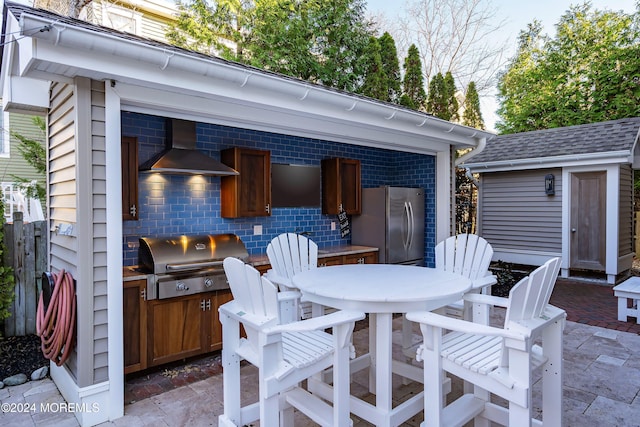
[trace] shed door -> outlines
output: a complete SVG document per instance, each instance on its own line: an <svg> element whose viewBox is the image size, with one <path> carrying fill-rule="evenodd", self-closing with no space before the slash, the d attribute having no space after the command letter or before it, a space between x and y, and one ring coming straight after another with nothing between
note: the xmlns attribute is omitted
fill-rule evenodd
<svg viewBox="0 0 640 427"><path fill-rule="evenodd" d="M606 233L606 171L574 173L571 178L571 256L570 268L577 269L597 270L601 271L605 269Z"/></svg>

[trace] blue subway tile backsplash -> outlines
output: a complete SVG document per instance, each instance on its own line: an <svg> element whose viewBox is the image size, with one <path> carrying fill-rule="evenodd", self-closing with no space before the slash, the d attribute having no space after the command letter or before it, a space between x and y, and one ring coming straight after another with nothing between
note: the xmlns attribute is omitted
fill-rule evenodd
<svg viewBox="0 0 640 427"><path fill-rule="evenodd" d="M233 219L222 218L220 214L220 177L148 174L140 173L139 178L139 220L123 222L123 265L137 265L137 245L139 237L154 237L166 235L235 233L242 239L251 255L265 253L267 245L272 238L283 232L310 231L319 248L350 243L350 237L341 238L339 227L331 231L331 221L338 223L337 216L321 214L321 208L273 208L271 216ZM435 212L436 172L434 156L392 151L315 139L202 123L197 123L197 149L220 161L220 150L235 146L270 150L272 163L285 163L319 166L322 158L341 157L361 160L362 186L366 188L384 185L424 188L426 194L425 219L425 265L434 265L433 248L435 244ZM122 112L122 135L138 137L139 162L143 163L165 147L166 131L166 118L129 112ZM254 225L262 225L262 235L254 235Z"/></svg>

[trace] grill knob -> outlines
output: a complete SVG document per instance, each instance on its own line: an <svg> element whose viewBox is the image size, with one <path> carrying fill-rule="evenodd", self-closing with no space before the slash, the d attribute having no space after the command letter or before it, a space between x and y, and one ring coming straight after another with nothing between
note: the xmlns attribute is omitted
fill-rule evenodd
<svg viewBox="0 0 640 427"><path fill-rule="evenodd" d="M176 291L184 291L189 290L189 289L184 282L177 282L176 285Z"/></svg>
<svg viewBox="0 0 640 427"><path fill-rule="evenodd" d="M214 284L212 279L210 278L205 278L204 281L204 285L206 288L210 288Z"/></svg>

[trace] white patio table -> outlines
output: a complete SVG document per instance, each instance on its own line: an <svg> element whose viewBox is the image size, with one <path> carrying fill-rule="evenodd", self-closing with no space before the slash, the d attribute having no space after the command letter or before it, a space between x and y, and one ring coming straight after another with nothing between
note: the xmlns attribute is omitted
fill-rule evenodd
<svg viewBox="0 0 640 427"><path fill-rule="evenodd" d="M358 358L352 365L352 373L370 365L369 376L370 392L377 394L375 406L351 395L351 412L377 426L396 426L423 410L423 394L416 395L396 407L392 407L392 373L422 382L422 369L392 358L392 321L394 313L404 313L416 310L433 310L461 299L463 294L471 288L470 280L459 275L424 267L386 264L354 264L317 268L296 274L293 278L293 283L302 293L302 298L317 304L342 309L351 309L365 312L370 314L369 354ZM321 382L314 382L310 387L327 399L331 396L329 386Z"/></svg>

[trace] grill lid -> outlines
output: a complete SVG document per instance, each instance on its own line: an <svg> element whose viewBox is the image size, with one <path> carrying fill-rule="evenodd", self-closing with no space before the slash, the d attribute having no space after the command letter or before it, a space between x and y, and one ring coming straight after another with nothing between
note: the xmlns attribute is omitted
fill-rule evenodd
<svg viewBox="0 0 640 427"><path fill-rule="evenodd" d="M220 234L218 235L209 235L158 237L154 238L146 237L140 238L139 257L138 263L140 268L156 274L174 273L188 271L195 271L220 266L226 257L236 257L244 260L249 256L244 244L240 238L233 234Z"/></svg>

